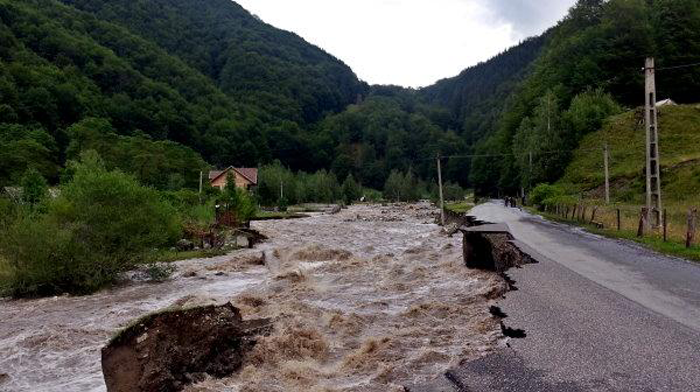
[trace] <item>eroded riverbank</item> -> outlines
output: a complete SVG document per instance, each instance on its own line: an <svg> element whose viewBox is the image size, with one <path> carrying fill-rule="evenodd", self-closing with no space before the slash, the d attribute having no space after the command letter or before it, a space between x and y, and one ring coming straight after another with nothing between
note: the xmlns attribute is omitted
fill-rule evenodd
<svg viewBox="0 0 700 392"><path fill-rule="evenodd" d="M434 209L426 204L406 206L354 206L335 215L322 215L299 220L257 222L253 225L271 239L257 248L207 260L193 260L177 263L178 271L173 280L159 285L138 283L86 297L65 297L26 301L0 302L0 352L0 372L10 375L0 390L25 391L104 391L98 352L112 333L135 317L169 306L185 306L232 301L247 318L270 317L275 320L275 332L259 342L241 372L226 380L207 380L188 389L192 391L374 391L401 390L404 385L431 379L461 359L477 357L494 347L501 335L499 323L488 314L489 301L503 292L505 283L496 275L464 268L460 236L446 237L433 222Z"/></svg>

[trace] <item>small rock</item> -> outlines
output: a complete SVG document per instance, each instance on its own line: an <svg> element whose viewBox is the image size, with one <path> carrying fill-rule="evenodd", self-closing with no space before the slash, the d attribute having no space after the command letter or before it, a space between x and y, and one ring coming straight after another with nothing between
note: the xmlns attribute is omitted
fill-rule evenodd
<svg viewBox="0 0 700 392"><path fill-rule="evenodd" d="M194 249L194 245L191 241L184 239L180 239L176 244L176 249L179 251L190 251Z"/></svg>

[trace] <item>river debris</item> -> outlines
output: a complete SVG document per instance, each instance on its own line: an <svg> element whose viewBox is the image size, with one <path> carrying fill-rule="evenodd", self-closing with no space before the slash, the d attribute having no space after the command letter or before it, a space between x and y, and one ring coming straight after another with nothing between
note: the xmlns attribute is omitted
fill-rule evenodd
<svg viewBox="0 0 700 392"><path fill-rule="evenodd" d="M229 304L220 306L207 306L182 310L171 309L143 317L116 335L102 351L102 367L108 392L174 392L182 390L186 385L209 377L225 377L242 367L244 357L254 347L257 336L270 333L271 323L266 320L243 321L237 308Z"/></svg>

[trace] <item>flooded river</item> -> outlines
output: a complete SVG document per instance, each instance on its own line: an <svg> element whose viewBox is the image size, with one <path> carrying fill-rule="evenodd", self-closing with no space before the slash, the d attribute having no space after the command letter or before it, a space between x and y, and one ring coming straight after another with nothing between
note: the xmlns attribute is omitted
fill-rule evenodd
<svg viewBox="0 0 700 392"><path fill-rule="evenodd" d="M504 283L497 276L463 267L460 236L448 237L433 222L434 209L427 204L383 206L354 206L335 215L321 215L299 220L257 222L253 226L271 239L252 250L239 251L217 258L179 262L173 279L163 284L134 283L90 296L45 298L40 300L0 301L0 391L105 391L100 365L100 349L114 332L135 318L164 307L233 302L247 318L270 317L276 321L273 334L260 340L241 372L224 380L210 380L188 387L188 391L400 391L403 385L430 380L458 361L480 356L495 346L500 338L500 326L488 313L489 302L503 290Z"/></svg>

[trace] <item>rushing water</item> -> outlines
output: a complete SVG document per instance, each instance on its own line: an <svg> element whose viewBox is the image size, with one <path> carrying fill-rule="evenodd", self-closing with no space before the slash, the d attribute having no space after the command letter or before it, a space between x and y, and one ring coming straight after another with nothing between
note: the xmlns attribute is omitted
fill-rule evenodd
<svg viewBox="0 0 700 392"><path fill-rule="evenodd" d="M178 271L170 282L156 284L138 282L89 296L0 302L0 375L0 391L101 391L105 389L100 368L100 349L114 332L139 316L170 306L232 302L241 308L245 318L273 317L276 331L259 342L241 372L225 380L209 380L188 388L192 391L386 391L407 383L430 379L458 360L478 356L493 347L500 335L498 325L487 313L488 303L504 283L490 274L465 269L461 260L461 239L447 237L432 223L434 211L428 204L387 206L354 206L335 215L321 215L299 220L258 222L253 226L271 238L257 248L207 260L192 260L176 263ZM257 265L262 258L266 266Z"/></svg>

